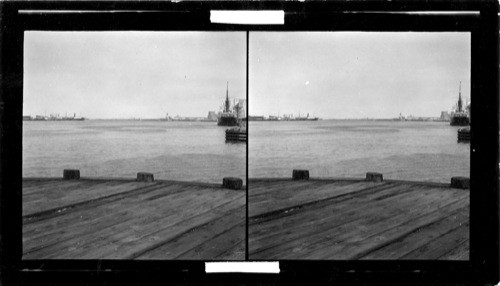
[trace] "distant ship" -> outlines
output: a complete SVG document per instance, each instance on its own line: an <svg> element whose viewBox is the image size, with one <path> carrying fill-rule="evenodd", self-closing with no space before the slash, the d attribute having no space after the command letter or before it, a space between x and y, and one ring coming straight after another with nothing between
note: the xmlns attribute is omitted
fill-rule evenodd
<svg viewBox="0 0 500 286"><path fill-rule="evenodd" d="M316 121L320 119L317 117L298 117L291 120L300 121Z"/></svg>
<svg viewBox="0 0 500 286"><path fill-rule="evenodd" d="M227 82L226 94L226 98L225 102L223 106L223 111L221 112L217 122L218 127L219 126L237 126L240 124L240 120L238 117L238 112L239 104L235 105L234 112L231 108L230 103L228 95L228 84Z"/></svg>
<svg viewBox="0 0 500 286"><path fill-rule="evenodd" d="M298 117L294 117L290 114L291 115L285 115L281 117L279 116L274 116L270 115L269 117L259 116L250 116L248 117L248 121L317 121L320 119L317 117L309 117L309 114L305 117L299 115Z"/></svg>
<svg viewBox="0 0 500 286"><path fill-rule="evenodd" d="M281 120L290 121L316 121L320 119L317 117L309 117L309 113L304 117L305 116L300 116L300 112L299 115L296 117L285 117Z"/></svg>
<svg viewBox="0 0 500 286"><path fill-rule="evenodd" d="M450 125L455 126L468 126L470 123L470 118L468 113L462 108L461 87L461 83L460 81L459 94L459 98L457 104L457 105L454 111L452 111L450 118Z"/></svg>
<svg viewBox="0 0 500 286"><path fill-rule="evenodd" d="M265 120L264 116L248 116L248 121L265 121Z"/></svg>

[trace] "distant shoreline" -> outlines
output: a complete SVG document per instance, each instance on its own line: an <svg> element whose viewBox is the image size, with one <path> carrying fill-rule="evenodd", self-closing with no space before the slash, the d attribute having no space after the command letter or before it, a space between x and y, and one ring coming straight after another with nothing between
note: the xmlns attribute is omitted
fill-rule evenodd
<svg viewBox="0 0 500 286"><path fill-rule="evenodd" d="M438 118L422 117L417 117L419 118L401 120L398 118L327 118L319 120L250 120L250 122L301 122L305 121L309 122L332 121L380 121L403 122L407 121L416 122L449 122L449 120L443 120ZM25 121L43 122L74 121L147 121L170 122L201 122L212 123L217 122L216 120L200 119L175 119L169 120L154 118L108 118L110 119L102 118L85 118L85 120L22 120Z"/></svg>

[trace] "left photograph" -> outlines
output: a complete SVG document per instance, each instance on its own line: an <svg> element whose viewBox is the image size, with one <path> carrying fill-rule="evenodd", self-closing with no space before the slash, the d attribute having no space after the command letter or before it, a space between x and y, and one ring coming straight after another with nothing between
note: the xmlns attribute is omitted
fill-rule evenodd
<svg viewBox="0 0 500 286"><path fill-rule="evenodd" d="M22 205L23 225L23 260L50 259L227 260L245 260L246 141L246 32L41 32L29 31L24 34Z"/></svg>

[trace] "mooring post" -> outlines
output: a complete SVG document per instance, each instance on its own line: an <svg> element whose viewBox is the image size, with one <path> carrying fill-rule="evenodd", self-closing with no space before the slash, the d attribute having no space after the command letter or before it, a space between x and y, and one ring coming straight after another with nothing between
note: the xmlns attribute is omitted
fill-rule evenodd
<svg viewBox="0 0 500 286"><path fill-rule="evenodd" d="M383 180L383 175L381 173L369 172L367 173L366 174L366 181L378 182L382 182Z"/></svg>
<svg viewBox="0 0 500 286"><path fill-rule="evenodd" d="M80 171L76 169L64 169L63 174L63 179L68 180L76 180L80 179Z"/></svg>
<svg viewBox="0 0 500 286"><path fill-rule="evenodd" d="M152 173L140 172L138 173L137 174L137 181L144 182L150 182L154 181L154 177Z"/></svg>
<svg viewBox="0 0 500 286"><path fill-rule="evenodd" d="M225 188L237 190L241 189L243 185L242 179L235 177L224 177L222 187Z"/></svg>
<svg viewBox="0 0 500 286"><path fill-rule="evenodd" d="M466 177L452 177L451 180L451 185L450 183L451 188L465 189L469 189L470 187L470 179Z"/></svg>
<svg viewBox="0 0 500 286"><path fill-rule="evenodd" d="M309 170L298 170L294 169L292 173L292 179L295 180L308 180L309 178Z"/></svg>

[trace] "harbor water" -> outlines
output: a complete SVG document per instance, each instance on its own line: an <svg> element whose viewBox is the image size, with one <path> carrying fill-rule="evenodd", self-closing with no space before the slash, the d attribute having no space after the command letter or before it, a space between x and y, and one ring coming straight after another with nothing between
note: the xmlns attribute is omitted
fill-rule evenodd
<svg viewBox="0 0 500 286"><path fill-rule="evenodd" d="M176 180L221 183L223 177L233 176L245 179L246 161L246 144L225 144L225 128L217 126L216 122L174 122L160 121L87 120L83 121L23 121L23 177L62 177L63 169L79 169L82 177L136 178L137 172L149 172L154 174L155 179Z"/></svg>
<svg viewBox="0 0 500 286"><path fill-rule="evenodd" d="M449 183L452 176L470 176L470 144L457 143L457 127L451 126L446 122L331 120L319 120L321 121L257 122L249 122L249 177L291 177L293 169L308 169L311 177L345 177L364 178L366 172L378 172L388 179L438 182Z"/></svg>
<svg viewBox="0 0 500 286"><path fill-rule="evenodd" d="M249 122L249 177L291 177L292 169L309 169L311 177L364 177L366 172L380 172L388 179L440 182L449 182L452 176L470 176L470 144L457 142L457 127L450 126L448 122L403 122L397 121L321 120L317 121L263 122ZM87 120L83 121L23 121L23 177L62 177L62 169L79 169L82 177L98 177L135 178L137 172L151 172L159 179L221 183L223 177L233 176L245 179L246 145L241 143L224 143L226 128L217 126L214 122L117 121L116 121Z"/></svg>

